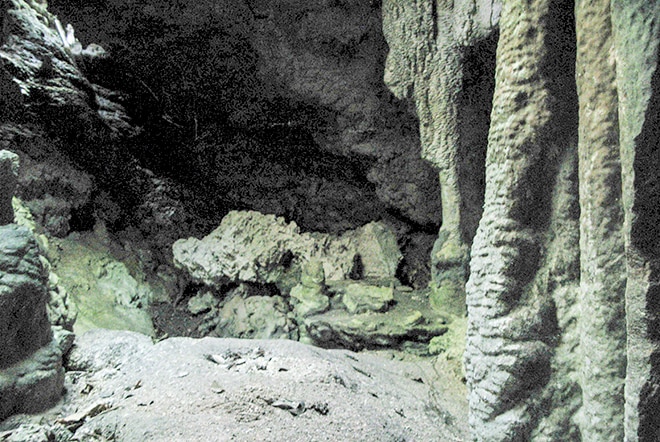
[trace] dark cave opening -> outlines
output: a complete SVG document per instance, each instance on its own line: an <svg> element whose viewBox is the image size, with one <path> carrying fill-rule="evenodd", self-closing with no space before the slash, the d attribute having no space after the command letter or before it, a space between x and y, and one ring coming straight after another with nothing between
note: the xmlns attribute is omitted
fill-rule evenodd
<svg viewBox="0 0 660 442"><path fill-rule="evenodd" d="M376 185L368 176L376 161L373 154L341 153L320 144L328 129L337 131L338 112L308 97L292 100L280 93L288 88L280 79L258 73L259 53L247 38L251 21L247 16L234 21L213 14L178 35L173 29L174 22L150 6L122 9L110 2L80 5L53 0L51 7L65 21L72 21L83 43L99 42L112 56L95 68L86 71L91 81L120 92L118 97L140 133L125 142L104 148L115 158L100 167L92 157L81 161L94 170L109 169L98 183L123 206L128 217L142 200L127 195L131 178L122 172L136 165L167 178L189 190L186 205L207 221L206 233L230 210L252 209L281 216L309 231L338 232L390 216L417 229L433 230L433 226L421 225L402 210L392 209L378 200ZM358 38L367 46L380 45L387 50L379 30L374 36ZM383 93L386 89L381 84L375 94L386 106L396 108ZM123 155L137 159L136 164L127 164L116 158ZM105 20L123 20L114 28L107 27ZM364 55L357 53L340 59L354 60ZM383 114L377 124L391 126ZM388 110L390 117L400 119L402 114ZM401 127L415 123L408 115ZM379 52L379 64L384 63L384 52ZM190 197L201 202L191 204ZM135 182L136 189L145 186Z"/></svg>
<svg viewBox="0 0 660 442"><path fill-rule="evenodd" d="M103 20L119 20L126 11L109 11L107 4L65 8L71 15L57 10L63 23L72 20L84 43L97 42L106 48L110 57L79 66L92 106L38 110L49 118L43 125L76 168L93 180L90 200L70 211L69 230L58 237L64 250L97 255L87 263L102 261L98 268L83 273L120 271L123 258L131 261L119 277L150 284L159 295L153 305L131 292L125 298L128 304L148 305L155 333L189 335L210 332L214 318L190 311L188 303L214 300L213 312L248 309L247 322L253 316L249 308L263 312L279 311L286 322L282 332L295 339L301 318L291 318L296 301L289 301L293 283L249 288L249 284L208 291L174 260L173 243L209 236L230 212L274 214L288 223L296 222L294 241L321 241L313 246L328 254L355 253L351 266L329 267L336 293L320 283L321 296L342 292L348 283L364 297L387 298L374 311L396 310L399 316L412 311L411 320L391 338L377 335L379 349L407 342L406 332L415 340L445 332L444 328L419 316L435 317L425 302L421 315L412 301L403 306L387 296L410 297L412 292L425 289L429 279L429 252L439 224L439 193L437 173L419 157L418 123L404 103L396 100L381 81L386 48L380 28L367 35L360 20L355 36L314 41L311 49L356 45L349 51L333 51L327 59L313 60L304 68L321 77L290 84L257 71L271 69L241 33L220 32L221 48L213 48L213 37L184 26L177 36L165 21L149 12L155 2L132 11L128 20L109 27ZM103 99L114 104L131 130L123 132L100 118ZM291 281L300 272L301 260L285 256L278 266L293 267ZM350 315L340 296L331 296L331 309ZM345 18L352 5L334 5L332 13ZM287 24L293 42L301 43L292 22ZM309 62L308 47L293 55ZM330 77L317 68L329 63ZM76 249L76 241L84 242L90 249ZM76 288L76 299L90 298ZM231 256L249 256L250 252L241 250ZM373 254L385 257L376 266ZM369 27L381 18L375 12ZM91 282L89 292L98 292Z"/></svg>

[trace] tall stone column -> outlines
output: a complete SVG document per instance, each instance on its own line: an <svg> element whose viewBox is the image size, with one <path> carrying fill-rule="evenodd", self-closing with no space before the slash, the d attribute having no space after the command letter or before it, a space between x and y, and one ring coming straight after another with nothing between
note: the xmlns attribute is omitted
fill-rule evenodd
<svg viewBox="0 0 660 442"><path fill-rule="evenodd" d="M572 383L564 377L557 383L553 371L558 363L557 354L568 360L565 342L555 338L570 327L573 275L571 271L577 246L566 239L576 237L571 226L575 225L574 177L571 147L575 141L575 97L573 88L571 2L552 0L511 0L504 3L500 23L500 37L497 50L496 79L486 162L486 185L484 210L472 247L471 272L467 287L468 322L466 364L470 412L469 420L474 439L480 441L529 441L540 422L551 413L562 395L574 407ZM549 440L545 435L571 435L565 418L554 416L551 422L545 420L543 434L537 434L537 440ZM568 365L563 374L572 371Z"/></svg>
<svg viewBox="0 0 660 442"><path fill-rule="evenodd" d="M420 126L422 156L438 169L442 207L442 224L431 256L433 291L432 303L453 313L462 314L464 310L465 285L470 245L477 221L465 219L480 213L482 189L474 189L474 180L462 179L461 170L461 119L460 98L463 88L463 55L465 47L490 34L499 16L493 11L500 2L485 3L461 0L455 2L416 0L412 1L384 0L383 5L383 31L390 48L384 74L385 82L396 97L413 99Z"/></svg>
<svg viewBox="0 0 660 442"><path fill-rule="evenodd" d="M581 334L582 367L580 380L583 402L581 427L582 441L623 440L623 390L626 367L626 353L624 297L626 280L623 233L623 209L621 201L621 170L619 148L618 96L610 8L610 0L577 0L576 5L576 33L577 39L576 82L579 100L579 140L578 144L580 195L581 306L578 324Z"/></svg>
<svg viewBox="0 0 660 442"><path fill-rule="evenodd" d="M660 43L660 2L653 0L612 0L611 9L614 34L619 106L621 164L623 179L622 199L625 210L625 234L627 263L626 312L627 338L627 362L625 386L625 441L630 442L648 442L660 440L660 337L660 226L658 220L660 216L660 147L660 72L658 68L658 47Z"/></svg>

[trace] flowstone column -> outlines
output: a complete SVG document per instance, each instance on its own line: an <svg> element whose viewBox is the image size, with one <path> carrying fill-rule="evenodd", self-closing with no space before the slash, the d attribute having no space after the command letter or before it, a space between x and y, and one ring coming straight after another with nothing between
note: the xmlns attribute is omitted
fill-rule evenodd
<svg viewBox="0 0 660 442"><path fill-rule="evenodd" d="M573 72L572 2L552 0L509 0L504 3L500 23L500 35L497 52L496 79L486 162L486 185L484 211L472 247L471 272L467 287L468 324L465 362L469 396L470 424L474 439L480 441L562 440L551 437L571 437L569 417L550 415L560 401L569 400L568 408L573 412L576 407L574 382L567 376L572 370L569 362L562 372L564 376L557 378L555 368L569 358L575 338L559 339L569 329L576 276L570 272L577 258L577 245L566 242L577 237L576 203L571 195L575 190L574 162L575 124L575 102Z"/></svg>
<svg viewBox="0 0 660 442"><path fill-rule="evenodd" d="M577 0L576 5L576 33L577 39L576 82L579 100L579 141L578 145L580 190L581 312L578 322L581 336L580 344L583 361L580 380L583 404L580 426L583 441L623 440L623 391L626 368L626 349L624 297L626 281L623 228L623 208L621 202L621 171L619 147L618 96L610 8L610 0Z"/></svg>
<svg viewBox="0 0 660 442"><path fill-rule="evenodd" d="M660 72L658 68L658 47L660 43L660 2L644 0L613 0L611 4L616 53L617 85L619 92L620 149L623 180L623 203L625 210L625 227L627 267L626 308L627 340L627 360L625 390L625 442L648 442L660 440L660 327L660 214L660 84Z"/></svg>
<svg viewBox="0 0 660 442"><path fill-rule="evenodd" d="M489 35L497 23L499 1L486 2L460 1L453 2L417 0L410 1L384 0L383 5L383 31L390 48L384 74L385 83L398 98L413 98L420 123L422 156L437 168L441 190L442 224L431 256L433 289L432 303L438 307L460 315L464 312L464 286L467 276L470 243L474 232L476 221L466 222L466 215L480 212L481 198L466 199L465 195L481 195L481 189L471 189L476 185L468 180L462 180L459 154L461 146L460 121L460 98L463 87L463 56L464 48Z"/></svg>

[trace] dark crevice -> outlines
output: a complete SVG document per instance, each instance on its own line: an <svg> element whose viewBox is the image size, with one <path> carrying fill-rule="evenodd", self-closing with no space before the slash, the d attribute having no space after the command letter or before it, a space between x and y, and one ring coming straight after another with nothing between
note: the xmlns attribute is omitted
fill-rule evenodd
<svg viewBox="0 0 660 442"><path fill-rule="evenodd" d="M404 212L393 207L388 207L385 211L387 215L410 226L411 230L417 233L423 233L427 234L436 235L440 226L440 222L436 223L431 223L423 224L415 221L408 217Z"/></svg>
<svg viewBox="0 0 660 442"><path fill-rule="evenodd" d="M641 253L651 258L660 254L660 205L660 68L656 67L651 83L652 93L644 120L644 124L640 133L635 140L634 179L635 198L632 210L635 216L631 226L631 240Z"/></svg>
<svg viewBox="0 0 660 442"><path fill-rule="evenodd" d="M96 220L94 214L94 206L91 202L81 207L76 209L71 210L71 218L69 222L70 231L74 232L91 231L94 227Z"/></svg>
<svg viewBox="0 0 660 442"><path fill-rule="evenodd" d="M458 153L459 182L461 186L462 205L461 209L465 215L462 220L461 233L465 242L469 245L476 232L483 206L485 187L485 162L492 101L495 84L495 61L496 51L499 35L496 31L490 36L464 49L463 58L463 82L459 105L460 136L461 140Z"/></svg>
<svg viewBox="0 0 660 442"><path fill-rule="evenodd" d="M660 173L660 166L660 66L656 66L651 82L651 95L644 119L644 124L640 133L635 140L634 175L634 198L632 210L633 214L631 225L630 239L633 246L643 259L649 261L649 286L646 290L645 305L639 307L645 309L646 331L649 340L657 346L660 342L660 261L658 257L660 253ZM647 442L660 440L660 387L660 352L656 350L650 357L650 376L645 382L640 392L639 403L635 411L639 417L638 437L640 441Z"/></svg>
<svg viewBox="0 0 660 442"><path fill-rule="evenodd" d="M439 22L438 24L438 16L437 5L435 0L434 0L430 2L431 6L431 10L432 30L432 40L434 43L437 39Z"/></svg>

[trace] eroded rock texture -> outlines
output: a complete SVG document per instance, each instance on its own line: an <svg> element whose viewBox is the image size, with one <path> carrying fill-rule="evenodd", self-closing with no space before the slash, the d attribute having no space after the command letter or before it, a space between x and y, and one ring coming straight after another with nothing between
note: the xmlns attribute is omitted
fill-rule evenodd
<svg viewBox="0 0 660 442"><path fill-rule="evenodd" d="M554 187L560 160L572 161L567 152L573 141L571 126L563 127L557 123L570 121L574 97L570 96L572 77L570 48L571 29L564 24L571 19L569 5L551 1L538 1L530 5L512 2L505 3L500 22L496 81L486 167L486 187L484 211L473 245L470 278L467 288L467 301L469 317L466 368L470 390L471 421L475 437L480 440L528 440L544 410L551 410L558 398L542 391L550 379L556 322L547 272L552 276L570 280L572 275L564 275L560 260L549 262L549 268L539 272L543 265L543 240L548 233L552 202L548 189ZM548 430L551 434L565 430L562 425Z"/></svg>
<svg viewBox="0 0 660 442"><path fill-rule="evenodd" d="M385 82L398 97L413 99L420 123L422 154L438 171L442 198L442 225L432 255L434 288L445 298L457 297L463 302L463 288L466 277L469 249L481 211L483 192L483 162L491 94L490 52L492 51L492 33L499 17L499 2L434 2L420 1L402 2L393 0L383 2L383 29L390 48L384 75ZM466 67L475 62L471 54L479 60L474 66Z"/></svg>
<svg viewBox="0 0 660 442"><path fill-rule="evenodd" d="M64 374L62 366L62 352L53 336L46 309L48 299L47 282L47 275L43 268L37 243L32 233L26 228L11 223L0 227L0 308L0 398L0 420L15 412L32 412L39 411L51 405L60 397L63 388Z"/></svg>
<svg viewBox="0 0 660 442"><path fill-rule="evenodd" d="M394 279L401 256L394 233L381 223L371 223L354 231L349 231L340 236L318 233L301 233L295 222L288 223L282 218L251 211L233 211L228 214L217 229L201 240L194 238L182 239L173 244L174 264L188 273L193 281L211 286L226 284L231 281L259 283L273 283L281 286L288 292L291 278L297 282L303 266L312 259L320 261L324 267L326 278L333 280L348 279L352 273L358 278Z"/></svg>
<svg viewBox="0 0 660 442"><path fill-rule="evenodd" d="M655 96L657 81L658 6L632 2L539 0L504 2L500 23L495 87L488 142L484 211L474 240L467 288L468 324L465 363L469 390L470 422L475 441L568 440L657 440L658 383L656 322L657 310L658 141Z"/></svg>
<svg viewBox="0 0 660 442"><path fill-rule="evenodd" d="M579 101L579 153L580 213L581 289L579 299L581 313L579 319L581 355L583 359L580 375L580 384L582 388L583 414L579 423L583 441L623 440L623 392L626 364L625 351L626 347L624 301L626 275L623 231L623 208L621 202L621 169L618 130L618 99L610 7L610 1L576 1L577 44L576 79Z"/></svg>
<svg viewBox="0 0 660 442"><path fill-rule="evenodd" d="M658 171L660 167L659 129L660 103L660 73L658 69L658 45L660 41L660 3L654 2L613 0L611 4L619 107L619 132L622 178L622 199L625 212L624 236L626 241L627 275L625 299L626 309L627 355L625 390L625 441L651 441L660 439L660 388L660 359L659 312L660 286L660 184Z"/></svg>

